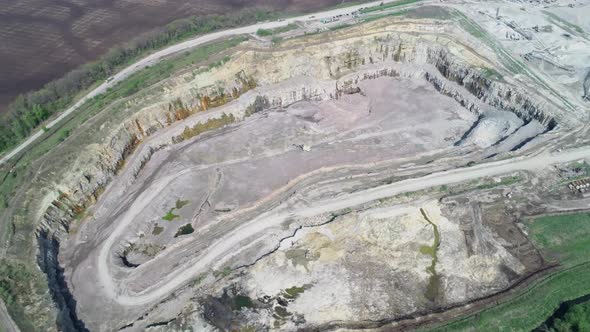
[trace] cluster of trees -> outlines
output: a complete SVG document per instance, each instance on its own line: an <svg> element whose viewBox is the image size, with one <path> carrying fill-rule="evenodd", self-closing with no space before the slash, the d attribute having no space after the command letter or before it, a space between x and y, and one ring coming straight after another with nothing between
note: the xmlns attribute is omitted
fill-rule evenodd
<svg viewBox="0 0 590 332"><path fill-rule="evenodd" d="M584 302L586 303L577 304L570 307L567 311L562 318L555 319L552 327L547 330L552 331L560 332L573 331L590 331L590 302Z"/></svg>
<svg viewBox="0 0 590 332"><path fill-rule="evenodd" d="M216 30L250 24L259 21L276 18L276 14L269 11L257 9L248 9L224 15L195 16L175 21L160 29L144 34L125 46L114 49L97 61L83 66L68 73L63 77L48 83L40 90L21 95L9 106L9 110L0 121L0 153L16 145L51 116L67 108L78 94L90 87L95 83L106 79L114 74L118 70L147 52L159 49L183 39L200 34L208 33Z"/></svg>

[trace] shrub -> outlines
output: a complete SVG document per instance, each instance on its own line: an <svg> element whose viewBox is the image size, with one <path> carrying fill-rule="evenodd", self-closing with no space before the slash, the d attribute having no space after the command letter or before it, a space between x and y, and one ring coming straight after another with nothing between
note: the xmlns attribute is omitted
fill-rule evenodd
<svg viewBox="0 0 590 332"><path fill-rule="evenodd" d="M174 236L176 239L176 237L190 234L194 232L194 229L191 224L187 224L183 226L179 228L179 229Z"/></svg>
<svg viewBox="0 0 590 332"><path fill-rule="evenodd" d="M257 35L262 37L267 36L269 36L273 34L274 33L270 30L264 29L258 29L256 33Z"/></svg>

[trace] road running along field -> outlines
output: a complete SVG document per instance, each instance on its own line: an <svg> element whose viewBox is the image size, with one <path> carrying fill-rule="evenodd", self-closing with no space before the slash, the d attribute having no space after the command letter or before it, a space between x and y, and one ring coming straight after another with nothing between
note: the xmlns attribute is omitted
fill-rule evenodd
<svg viewBox="0 0 590 332"><path fill-rule="evenodd" d="M48 129L55 126L71 114L76 111L85 103L89 100L105 92L110 88L116 88L116 85L132 74L157 63L163 59L176 53L219 39L239 35L256 33L259 29L270 30L287 26L298 21L306 21L319 20L349 13L360 10L362 8L380 5L398 1L399 0L385 0L366 3L362 5L358 5L342 8L335 9L310 15L299 16L285 19L281 21L261 23L239 28L221 31L198 37L166 48L150 55L129 66L118 73L113 75L111 79L103 83L91 91L62 113L55 119L43 126ZM44 134L45 129L41 129L30 136L30 137L0 159L0 166L24 150Z"/></svg>

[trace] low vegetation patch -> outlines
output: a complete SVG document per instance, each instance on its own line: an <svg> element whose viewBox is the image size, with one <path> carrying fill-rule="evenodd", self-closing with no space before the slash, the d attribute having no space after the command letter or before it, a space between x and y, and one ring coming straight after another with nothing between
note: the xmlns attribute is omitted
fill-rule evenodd
<svg viewBox="0 0 590 332"><path fill-rule="evenodd" d="M181 236L191 234L194 232L194 229L191 224L187 224L182 226L181 226L174 236L175 238Z"/></svg>
<svg viewBox="0 0 590 332"><path fill-rule="evenodd" d="M287 32L293 30L298 29L299 27L296 23L291 23L285 26L273 29L262 29L262 28L257 30L256 35L263 37L265 37L279 34Z"/></svg>
<svg viewBox="0 0 590 332"><path fill-rule="evenodd" d="M310 285L304 285L300 287L296 286L295 286L285 289L282 295L287 299L295 299L304 292L304 291L310 287Z"/></svg>
<svg viewBox="0 0 590 332"><path fill-rule="evenodd" d="M162 219L167 221L171 221L175 219L180 217L180 215L178 215L174 214L174 212L175 208L171 208L167 213L167 214L162 217Z"/></svg>
<svg viewBox="0 0 590 332"><path fill-rule="evenodd" d="M187 205L190 202L187 200L177 200L175 204L175 208L178 209L180 209Z"/></svg>
<svg viewBox="0 0 590 332"><path fill-rule="evenodd" d="M191 287L195 287L199 286L202 282L203 281L204 281L208 274L206 273L201 273L195 278L191 281L190 285Z"/></svg>
<svg viewBox="0 0 590 332"><path fill-rule="evenodd" d="M152 232L153 233L151 234L156 236L161 234L164 230L164 228L160 226L156 223L154 226L154 228Z"/></svg>
<svg viewBox="0 0 590 332"><path fill-rule="evenodd" d="M553 13L544 10L543 13L548 17L551 22L559 26L563 29L571 33L572 34L577 34L583 36L584 36L584 29L579 26L572 23L564 19Z"/></svg>
<svg viewBox="0 0 590 332"><path fill-rule="evenodd" d="M283 38L279 36L273 36L271 40L272 44L275 45L280 44L278 43L282 42Z"/></svg>
<svg viewBox="0 0 590 332"><path fill-rule="evenodd" d="M169 210L166 215L162 217L162 219L167 221L171 221L177 218L180 218L180 215L175 214L174 211L179 210L189 203L189 201L187 200L177 200L174 207Z"/></svg>
<svg viewBox="0 0 590 332"><path fill-rule="evenodd" d="M482 73L485 78L492 79L498 81L502 80L503 78L503 77L499 72L492 68L486 68L484 69L483 69Z"/></svg>
<svg viewBox="0 0 590 332"><path fill-rule="evenodd" d="M498 181L496 180L488 181L473 188L479 190L484 189L491 189L500 186L506 186L514 184L520 182L521 180L520 176L506 176L508 177L503 177Z"/></svg>
<svg viewBox="0 0 590 332"><path fill-rule="evenodd" d="M243 308L253 308L254 304L251 298L247 296L243 295L237 295L234 299L234 306L235 310L240 310Z"/></svg>
<svg viewBox="0 0 590 332"><path fill-rule="evenodd" d="M269 36L273 34L273 32L272 31L267 29L262 29L262 28L257 30L256 35L264 37L265 36Z"/></svg>
<svg viewBox="0 0 590 332"><path fill-rule="evenodd" d="M232 269L228 266L226 266L220 271L214 271L213 273L214 277L219 278L223 278L228 276L232 273Z"/></svg>
<svg viewBox="0 0 590 332"><path fill-rule="evenodd" d="M4 259L0 259L0 296L6 305L8 312L14 321L15 321L22 331L31 331L35 330L32 325L31 319L26 316L26 309L37 305L36 301L35 294L31 294L31 289L39 289L44 281L40 279L38 275L23 264L10 261Z"/></svg>
<svg viewBox="0 0 590 332"><path fill-rule="evenodd" d="M349 27L350 25L343 23L341 24L340 24L330 27L329 29L332 31L338 30Z"/></svg>
<svg viewBox="0 0 590 332"><path fill-rule="evenodd" d="M148 257L153 258L162 251L166 249L166 247L162 245L152 244L146 243L136 244L138 243L133 243L124 250L123 255L126 256L133 252L142 254Z"/></svg>
<svg viewBox="0 0 590 332"><path fill-rule="evenodd" d="M433 230L434 237L432 246L421 246L419 251L423 254L428 255L432 258L430 266L425 270L430 274L429 283L425 295L427 299L434 302L437 299L440 282L439 277L436 272L437 256L437 252L440 245L440 234L438 230L438 226L433 222L430 219L428 215L424 209L420 209L421 213L426 221L432 226Z"/></svg>
<svg viewBox="0 0 590 332"><path fill-rule="evenodd" d="M186 127L181 135L174 140L180 141L189 139L205 132L220 128L231 123L235 122L235 118L232 114L228 115L224 113L221 118L217 118L209 119L207 122L203 123L200 122L195 125L191 127Z"/></svg>
<svg viewBox="0 0 590 332"><path fill-rule="evenodd" d="M371 13L372 12L385 10L404 5L406 5L414 3L421 1L422 0L400 0L400 1L384 4L383 4L376 6L365 8L361 10L360 11L361 14Z"/></svg>
<svg viewBox="0 0 590 332"><path fill-rule="evenodd" d="M267 97L257 96L253 104L248 106L245 111L245 117L248 117L260 112L270 107L270 103Z"/></svg>

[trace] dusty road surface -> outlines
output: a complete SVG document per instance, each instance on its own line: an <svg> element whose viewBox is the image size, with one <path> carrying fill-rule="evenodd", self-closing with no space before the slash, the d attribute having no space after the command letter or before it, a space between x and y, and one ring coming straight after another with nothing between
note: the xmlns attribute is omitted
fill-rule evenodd
<svg viewBox="0 0 590 332"><path fill-rule="evenodd" d="M265 213L245 223L240 227L220 238L202 254L194 258L191 264L186 264L184 270L171 272L168 277L152 285L148 288L136 294L130 294L120 289L112 277L109 266L109 255L116 239L121 235L137 213L147 206L153 197L160 193L156 191L142 196L133 203L132 207L119 222L109 238L103 245L100 251L97 268L99 278L107 295L120 304L126 306L137 306L149 304L169 294L177 288L212 266L218 267L233 256L234 249L257 234L262 234L270 228L278 226L288 218L310 217L355 206L379 199L438 186L466 181L489 176L495 176L521 170L535 170L553 164L570 162L590 157L590 146L578 149L551 154L547 153L528 158L522 157L474 166L435 173L422 177L410 179L391 184L349 194L342 194L336 198L312 202L307 206L293 209L284 207L276 212ZM174 178L160 179L159 187L164 187L166 181L172 181Z"/></svg>
<svg viewBox="0 0 590 332"><path fill-rule="evenodd" d="M51 128L76 111L87 101L111 88L115 88L118 83L134 73L154 64L171 55L219 39L238 35L255 33L258 29L272 29L285 26L298 21L307 21L318 20L344 14L350 13L364 7L374 6L384 3L394 2L399 0L388 0L384 1L377 1L360 5L322 12L315 14L289 18L282 21L271 22L256 24L244 27L216 32L192 39L182 43L174 45L154 53L129 66L113 76L112 80L102 84L90 92L52 121L46 124L46 128ZM43 135L44 130L39 130L18 146L0 159L0 165L4 163L19 153Z"/></svg>

